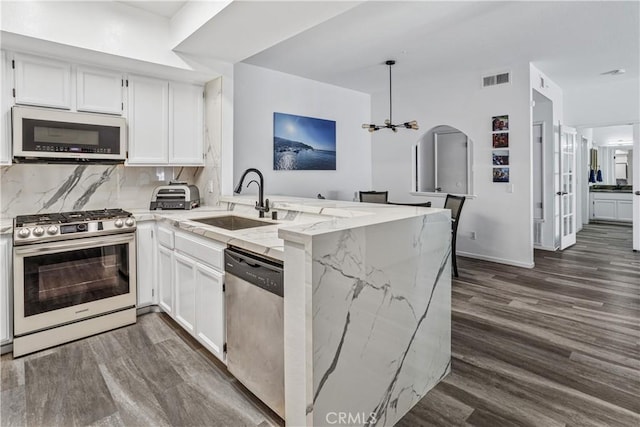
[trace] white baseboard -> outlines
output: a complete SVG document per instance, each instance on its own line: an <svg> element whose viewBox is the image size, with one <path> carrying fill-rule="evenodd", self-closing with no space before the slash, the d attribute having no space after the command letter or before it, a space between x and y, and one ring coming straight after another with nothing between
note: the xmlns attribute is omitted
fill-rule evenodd
<svg viewBox="0 0 640 427"><path fill-rule="evenodd" d="M483 255L472 253L457 251L457 255L460 256L488 261L503 264L519 267L528 268L533 268L535 264L533 263L525 263L517 261L500 258Z"/></svg>
<svg viewBox="0 0 640 427"><path fill-rule="evenodd" d="M549 251L553 252L557 251L557 248L553 247L549 247L534 245L534 249Z"/></svg>

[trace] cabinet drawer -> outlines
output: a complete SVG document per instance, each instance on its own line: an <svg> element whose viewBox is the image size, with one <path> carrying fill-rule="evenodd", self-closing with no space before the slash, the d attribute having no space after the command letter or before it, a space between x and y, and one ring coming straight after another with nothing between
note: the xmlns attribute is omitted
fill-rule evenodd
<svg viewBox="0 0 640 427"><path fill-rule="evenodd" d="M160 226L157 231L158 235L158 242L162 245L169 249L174 249L174 234L173 230Z"/></svg>
<svg viewBox="0 0 640 427"><path fill-rule="evenodd" d="M181 233L175 233L175 249L203 263L221 271L223 270L223 257L226 246L225 244L211 240L197 237L198 236Z"/></svg>

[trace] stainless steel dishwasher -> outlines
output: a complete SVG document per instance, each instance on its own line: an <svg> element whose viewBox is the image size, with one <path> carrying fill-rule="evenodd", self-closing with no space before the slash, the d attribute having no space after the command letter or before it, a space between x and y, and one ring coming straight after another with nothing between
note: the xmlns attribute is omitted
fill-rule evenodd
<svg viewBox="0 0 640 427"><path fill-rule="evenodd" d="M262 401L284 419L284 377L283 264L237 248L227 248L225 252L225 287L227 342L227 366L229 371L245 386Z"/></svg>

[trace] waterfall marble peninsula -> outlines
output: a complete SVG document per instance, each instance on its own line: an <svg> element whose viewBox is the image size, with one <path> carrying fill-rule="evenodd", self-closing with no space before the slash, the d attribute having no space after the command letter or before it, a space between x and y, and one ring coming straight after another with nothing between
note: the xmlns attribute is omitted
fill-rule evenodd
<svg viewBox="0 0 640 427"><path fill-rule="evenodd" d="M281 221L276 231L284 247L272 248L268 253L284 260L285 394L287 425L325 425L342 423L372 426L392 425L411 409L422 397L450 372L451 348L451 284L450 211L441 209L303 199L269 196L274 210L280 211L282 218L306 217L306 220ZM228 208L241 215L253 211L254 197L222 197ZM260 233L268 233L268 227L261 227Z"/></svg>

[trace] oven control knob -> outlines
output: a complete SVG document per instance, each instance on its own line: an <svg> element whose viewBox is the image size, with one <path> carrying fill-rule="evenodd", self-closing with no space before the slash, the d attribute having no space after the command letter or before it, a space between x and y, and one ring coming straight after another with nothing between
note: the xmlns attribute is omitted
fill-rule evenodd
<svg viewBox="0 0 640 427"><path fill-rule="evenodd" d="M18 236L21 238L27 238L30 234L30 229L26 228L23 228L18 231Z"/></svg>
<svg viewBox="0 0 640 427"><path fill-rule="evenodd" d="M114 223L115 227L119 228L123 227L124 223L122 220L123 219L116 219Z"/></svg>
<svg viewBox="0 0 640 427"><path fill-rule="evenodd" d="M125 224L129 227L132 227L135 223L134 219L132 218L128 218L125 220Z"/></svg>
<svg viewBox="0 0 640 427"><path fill-rule="evenodd" d="M47 233L50 235L55 235L58 231L58 227L54 225L51 226L47 228Z"/></svg>
<svg viewBox="0 0 640 427"><path fill-rule="evenodd" d="M38 225L33 231L33 235L38 237L44 235L45 231L43 227L39 227Z"/></svg>

